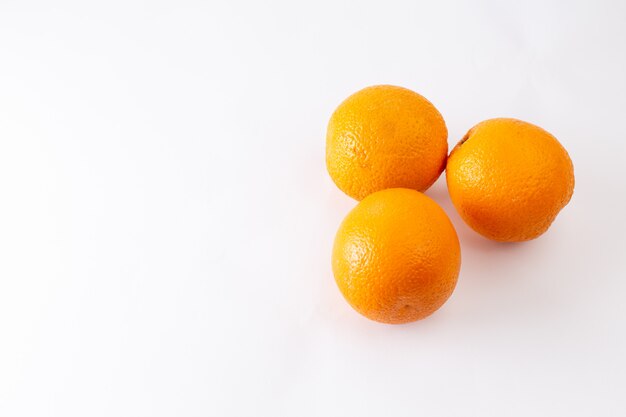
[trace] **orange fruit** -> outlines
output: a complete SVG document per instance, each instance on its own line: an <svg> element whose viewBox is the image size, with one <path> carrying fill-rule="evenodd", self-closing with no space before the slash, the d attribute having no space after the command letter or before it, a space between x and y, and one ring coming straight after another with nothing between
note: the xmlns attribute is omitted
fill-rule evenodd
<svg viewBox="0 0 626 417"><path fill-rule="evenodd" d="M510 118L501 118L484 121L473 127L451 152L447 162L446 175L448 187L452 202L461 216L468 225L483 236L498 241L523 241L538 237L547 230L563 207L570 201L574 187L573 164L567 152L553 135L533 124Z"/></svg>
<svg viewBox="0 0 626 417"><path fill-rule="evenodd" d="M460 247L457 235L445 212L430 198L414 190L397 188L376 192L363 199L345 218L336 235L332 256L332 267L336 282L344 297L355 310L372 320L392 324L412 322L428 316L444 304L455 288L460 267Z"/></svg>
<svg viewBox="0 0 626 417"><path fill-rule="evenodd" d="M350 96L335 110L328 124L326 144L326 160L328 172L338 187L349 196L359 200L372 193L387 188L403 187L423 191L432 185L444 169L447 153L447 128L441 115L429 101L413 91L397 86L382 85L365 88Z"/></svg>

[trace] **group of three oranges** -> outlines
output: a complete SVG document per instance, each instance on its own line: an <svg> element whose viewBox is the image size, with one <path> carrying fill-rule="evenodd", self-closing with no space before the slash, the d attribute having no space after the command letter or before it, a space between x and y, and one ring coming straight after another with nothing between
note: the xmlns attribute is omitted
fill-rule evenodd
<svg viewBox="0 0 626 417"><path fill-rule="evenodd" d="M431 186L445 169L448 189L452 202L463 220L475 231L492 240L509 242L530 240L544 233L572 196L574 185L573 165L567 152L554 136L537 126L520 120L503 118L484 121L471 128L448 155L447 130L443 117L429 101L413 91L396 86L383 85L366 88L347 98L333 113L328 126L326 148L326 164L331 177L340 189L360 202L345 218L336 235L332 257L332 266L335 279L343 295L353 308L370 319L386 323L406 323L426 317L443 305L455 288L461 264L460 244L453 225L444 211L436 202L422 193Z"/></svg>

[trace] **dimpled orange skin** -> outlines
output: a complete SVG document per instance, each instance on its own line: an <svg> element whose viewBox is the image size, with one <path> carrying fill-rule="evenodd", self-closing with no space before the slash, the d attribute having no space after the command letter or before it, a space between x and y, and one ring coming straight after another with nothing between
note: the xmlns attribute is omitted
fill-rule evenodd
<svg viewBox="0 0 626 417"><path fill-rule="evenodd" d="M431 314L444 304L454 290L460 268L460 247L458 238L453 226L444 211L431 199L418 191L407 189L388 189L371 194L359 203L345 218L336 235L332 257L332 267L336 282L344 297L354 309L369 319L384 323L397 324L419 320Z"/></svg>
<svg viewBox="0 0 626 417"><path fill-rule="evenodd" d="M510 242L534 239L547 231L559 212L571 199L574 187L573 164L567 152L554 136L537 126L516 119L499 118L484 121L473 127L452 151L448 159L446 173L448 188L452 201L464 221L477 232L492 240Z"/></svg>
<svg viewBox="0 0 626 417"><path fill-rule="evenodd" d="M447 155L447 128L441 115L429 101L413 91L398 86L380 85L365 88L347 98L334 112L328 125L326 144L326 159L328 172L338 187L349 196L359 200L376 191L388 188L402 187L423 191L432 185L444 169Z"/></svg>

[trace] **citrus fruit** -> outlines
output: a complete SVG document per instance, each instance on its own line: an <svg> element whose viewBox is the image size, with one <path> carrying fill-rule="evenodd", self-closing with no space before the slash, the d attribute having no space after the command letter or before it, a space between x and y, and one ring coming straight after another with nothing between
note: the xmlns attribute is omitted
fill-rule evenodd
<svg viewBox="0 0 626 417"><path fill-rule="evenodd" d="M349 196L359 200L372 193L387 188L403 187L423 191L432 185L444 169L447 155L447 128L441 115L429 101L413 91L398 86L380 85L365 88L350 96L335 110L328 124L326 144L326 161L329 174L338 187Z"/></svg>
<svg viewBox="0 0 626 417"><path fill-rule="evenodd" d="M344 297L355 310L368 318L379 322L395 324L419 320L431 314L444 304L455 288L460 267L460 247L457 235L445 212L430 198L414 190L397 188L376 192L363 199L345 218L336 235L332 256L332 267L336 282Z"/></svg>
<svg viewBox="0 0 626 417"><path fill-rule="evenodd" d="M499 118L484 121L473 127L451 152L447 162L446 175L449 192L453 203L460 215L469 226L485 237L499 241L523 241L538 237L547 230L563 207L570 201L574 187L573 164L567 152L555 137L538 126L519 120L507 118Z"/></svg>

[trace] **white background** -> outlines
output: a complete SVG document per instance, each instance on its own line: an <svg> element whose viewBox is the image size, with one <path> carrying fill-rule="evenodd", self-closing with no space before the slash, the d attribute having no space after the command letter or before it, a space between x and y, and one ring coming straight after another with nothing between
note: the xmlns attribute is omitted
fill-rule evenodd
<svg viewBox="0 0 626 417"><path fill-rule="evenodd" d="M626 195L626 5L624 1L544 1L298 2L280 1L245 2L179 1L33 2L0 0L0 416L395 416L614 416L626 414ZM340 221L356 203L335 188L324 167L325 125L338 102L362 87L380 82L405 86L423 94L437 106L447 122L452 146L474 123L496 116L516 117L541 125L559 138L575 162L575 195L545 236L524 244L496 244L479 237L462 223L450 203L442 180L427 192L447 210L458 231L462 246L462 268L457 290L445 306L428 319L410 325L390 326L367 321L350 309L335 286L330 267L331 244Z"/></svg>

